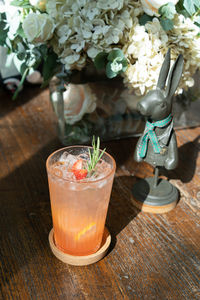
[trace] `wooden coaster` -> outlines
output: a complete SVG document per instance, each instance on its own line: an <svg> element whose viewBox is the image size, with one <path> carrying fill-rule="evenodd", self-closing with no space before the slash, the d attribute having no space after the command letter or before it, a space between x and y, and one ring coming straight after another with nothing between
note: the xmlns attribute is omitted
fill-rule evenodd
<svg viewBox="0 0 200 300"><path fill-rule="evenodd" d="M160 178L155 188L153 185L154 183L154 177L150 177L148 178L142 179L135 183L132 190L132 201L134 205L139 209L144 212L159 214L166 213L170 211L175 208L179 198L179 193L176 187L166 180Z"/></svg>
<svg viewBox="0 0 200 300"><path fill-rule="evenodd" d="M51 230L49 234L49 241L50 247L53 253L57 258L63 262L71 265L82 266L92 264L102 259L106 254L110 245L111 241L111 236L107 228L105 226L101 247L96 253L90 255L84 256L75 256L64 253L55 246L53 235L53 227Z"/></svg>
<svg viewBox="0 0 200 300"><path fill-rule="evenodd" d="M137 200L133 197L132 200L133 203L135 207L136 207L142 211L145 212L157 214L167 213L168 212L175 208L177 204L177 201L175 201L169 204L161 206L156 206L148 205Z"/></svg>

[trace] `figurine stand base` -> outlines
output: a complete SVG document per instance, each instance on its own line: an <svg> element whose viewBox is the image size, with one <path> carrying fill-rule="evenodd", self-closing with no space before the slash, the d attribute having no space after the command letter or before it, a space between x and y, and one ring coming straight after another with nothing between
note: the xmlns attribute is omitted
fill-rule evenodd
<svg viewBox="0 0 200 300"><path fill-rule="evenodd" d="M142 211L150 213L158 213L156 214L166 213L172 210L177 204L179 196L179 193L175 186L174 186L166 180L162 179L158 179L157 187L154 187L154 177L150 178L142 179L134 185L132 192L133 196L133 203L136 207Z"/></svg>
<svg viewBox="0 0 200 300"><path fill-rule="evenodd" d="M109 232L105 226L101 247L96 253L90 255L84 256L75 256L67 254L63 252L57 248L54 242L53 233L53 228L50 232L49 235L49 241L50 247L53 253L59 260L63 262L71 265L82 266L92 264L102 259L106 254L110 245L111 241L111 236Z"/></svg>

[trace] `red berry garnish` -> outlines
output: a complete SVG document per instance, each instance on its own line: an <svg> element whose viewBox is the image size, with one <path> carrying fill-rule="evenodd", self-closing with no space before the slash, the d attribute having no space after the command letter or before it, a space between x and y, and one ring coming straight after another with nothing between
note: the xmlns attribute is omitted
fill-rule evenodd
<svg viewBox="0 0 200 300"><path fill-rule="evenodd" d="M87 169L83 169L83 161L84 160L80 159L76 161L73 165L71 169L71 172L73 172L77 180L84 179L87 175L88 172Z"/></svg>
<svg viewBox="0 0 200 300"><path fill-rule="evenodd" d="M87 170L85 169L76 169L78 170L74 170L73 172L77 180L84 179L87 175Z"/></svg>

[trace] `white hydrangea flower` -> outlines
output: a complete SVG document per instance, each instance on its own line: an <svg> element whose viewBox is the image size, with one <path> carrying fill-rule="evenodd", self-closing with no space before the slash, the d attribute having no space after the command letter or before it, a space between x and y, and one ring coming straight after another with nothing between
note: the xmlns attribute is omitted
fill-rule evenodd
<svg viewBox="0 0 200 300"><path fill-rule="evenodd" d="M109 1L101 0L97 1L91 0L71 0L67 1L61 0L48 0L46 6L46 10L54 21L56 27L55 31L56 33L51 41L51 44L54 50L58 55L61 61L64 62L66 68L75 69L80 69L81 65L83 67L86 60L86 55L93 60L98 53L102 51L109 52L113 47L124 39L124 31L127 31L132 25L132 17L131 13L133 9L133 5L127 6L133 1L127 0L113 0Z"/></svg>
<svg viewBox="0 0 200 300"><path fill-rule="evenodd" d="M124 2L124 0L98 0L97 5L98 8L106 10L112 10L116 9L118 10L122 9Z"/></svg>
<svg viewBox="0 0 200 300"><path fill-rule="evenodd" d="M185 61L184 65L184 69L181 81L179 85L178 93L194 84L194 81L192 77L198 68L200 68L200 37L197 35L199 30L197 26L189 19L181 15L176 15L174 22L174 28L168 33L163 30L158 19L155 18L144 26L140 26L137 18L134 19L134 24L124 44L123 50L129 62L128 67L124 75L124 82L130 89L134 89L137 95L143 95L156 86L161 66L168 48L171 48L172 64L180 53L182 53Z"/></svg>

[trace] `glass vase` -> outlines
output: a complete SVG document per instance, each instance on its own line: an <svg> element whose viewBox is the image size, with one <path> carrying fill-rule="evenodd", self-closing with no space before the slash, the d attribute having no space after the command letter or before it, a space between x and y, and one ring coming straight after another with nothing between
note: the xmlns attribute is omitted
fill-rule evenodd
<svg viewBox="0 0 200 300"><path fill-rule="evenodd" d="M90 143L92 135L99 136L103 142L104 141L126 137L137 136L141 133L144 127L144 120L136 109L137 104L140 98L130 93L128 89L123 86L122 80L117 78L112 80L99 81L81 84L68 83L64 92L59 91L58 86L58 82L56 79L51 82L50 87L50 99L58 121L58 135L63 145L70 145Z"/></svg>

